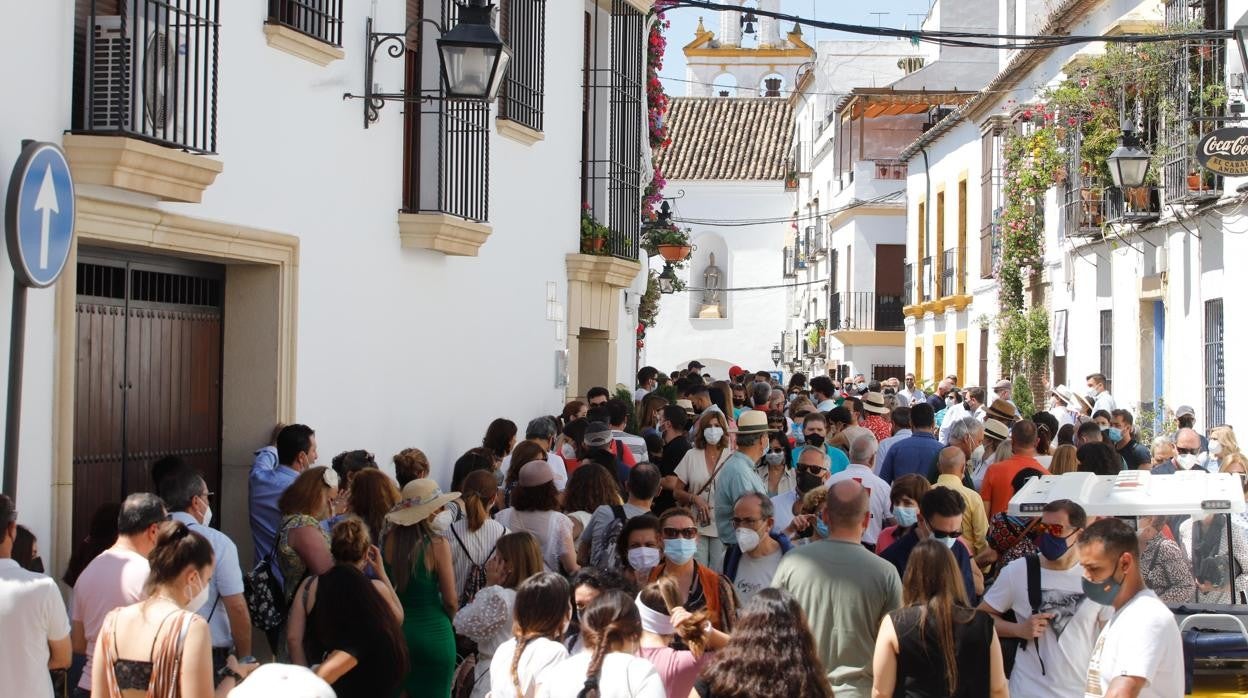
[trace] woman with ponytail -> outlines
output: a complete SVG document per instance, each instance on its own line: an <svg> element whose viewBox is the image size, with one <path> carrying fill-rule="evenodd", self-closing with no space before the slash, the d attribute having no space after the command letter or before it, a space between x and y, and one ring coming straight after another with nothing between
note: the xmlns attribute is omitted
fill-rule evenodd
<svg viewBox="0 0 1248 698"><path fill-rule="evenodd" d="M512 633L514 637L498 647L489 665L489 682L491 698L532 698L538 693L539 683L544 682L544 674L567 658L568 652L559 640L571 616L570 589L565 577L551 572L540 572L521 583L516 592Z"/></svg>
<svg viewBox="0 0 1248 698"><path fill-rule="evenodd" d="M911 553L903 581L903 606L883 619L876 643L873 662L873 696L891 696L909 698L970 698L1008 696L1008 691L1000 645L991 616L970 608L954 556L946 546L930 538L919 543Z"/></svg>
<svg viewBox="0 0 1248 698"><path fill-rule="evenodd" d="M667 694L661 678L652 663L636 655L643 630L640 613L633 597L623 591L612 590L605 592L587 606L581 618L582 640L586 650L565 660L551 670L542 679L543 695L552 698L666 698Z"/></svg>
<svg viewBox="0 0 1248 698"><path fill-rule="evenodd" d="M497 480L491 471L477 470L468 474L461 483L460 509L464 515L452 523L445 537L450 544L452 562L457 586L456 590L461 607L472 601L477 591L484 586L486 565L501 538L507 531L503 525L490 518L489 511L498 498Z"/></svg>
<svg viewBox="0 0 1248 698"><path fill-rule="evenodd" d="M668 695L684 697L689 696L699 672L712 656L708 651L721 649L729 642L729 636L712 628L704 612L691 613L680 606L678 589L671 578L663 577L642 589L636 600L643 629L638 654L652 663L658 672ZM678 637L690 649L676 649L672 646Z"/></svg>

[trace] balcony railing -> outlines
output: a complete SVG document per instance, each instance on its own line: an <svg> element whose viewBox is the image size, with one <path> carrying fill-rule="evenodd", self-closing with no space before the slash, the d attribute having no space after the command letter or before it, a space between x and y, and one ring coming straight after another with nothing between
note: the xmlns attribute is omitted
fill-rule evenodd
<svg viewBox="0 0 1248 698"><path fill-rule="evenodd" d="M941 298L955 295L957 292L957 274L961 271L957 269L957 248L944 250L942 254L941 287Z"/></svg>
<svg viewBox="0 0 1248 698"><path fill-rule="evenodd" d="M1120 223L1135 224L1151 222L1159 219L1161 210L1159 189L1156 185L1136 188L1129 188L1124 191L1117 188L1106 189L1106 205L1105 210L1107 223Z"/></svg>
<svg viewBox="0 0 1248 698"><path fill-rule="evenodd" d="M875 179L884 180L902 180L906 179L907 173L907 165L901 161L891 160L878 160L874 162L875 174Z"/></svg>
<svg viewBox="0 0 1248 698"><path fill-rule="evenodd" d="M197 153L216 152L219 7L217 0L140 0L122 4L121 14L98 14L96 4L92 2L81 60L84 94L81 113L76 115L75 132L128 136Z"/></svg>
<svg viewBox="0 0 1248 698"><path fill-rule="evenodd" d="M269 0L269 22L288 27L319 41L336 46L341 46L343 14L343 0Z"/></svg>
<svg viewBox="0 0 1248 698"><path fill-rule="evenodd" d="M1098 187L1075 187L1067 186L1064 191L1063 211L1065 224L1065 232L1068 237L1082 237L1099 236L1106 219L1106 203L1105 190Z"/></svg>
<svg viewBox="0 0 1248 698"><path fill-rule="evenodd" d="M915 303L914 292L914 267L913 263L906 263L903 268L903 293L902 297L904 306Z"/></svg>
<svg viewBox="0 0 1248 698"><path fill-rule="evenodd" d="M1173 50L1178 59L1172 63L1169 89L1177 109L1174 118L1168 120L1164 133L1166 155L1162 182L1166 203L1192 204L1220 197L1223 185L1222 178L1199 166L1196 157L1196 145L1205 136L1222 125L1221 117L1226 106L1226 42L1219 40L1192 40L1175 44ZM1226 8L1220 3L1198 0L1166 0L1164 9L1165 27L1179 30L1193 24L1206 30L1224 29Z"/></svg>
<svg viewBox="0 0 1248 698"><path fill-rule="evenodd" d="M832 294L830 304L830 325L833 332L856 330L879 331L904 331L903 296L883 294L872 292L838 292Z"/></svg>
<svg viewBox="0 0 1248 698"><path fill-rule="evenodd" d="M921 301L925 302L933 299L934 285L934 277L933 258L930 256L923 258L922 266Z"/></svg>
<svg viewBox="0 0 1248 698"><path fill-rule="evenodd" d="M787 246L783 248L783 277L794 277L796 273L794 250Z"/></svg>

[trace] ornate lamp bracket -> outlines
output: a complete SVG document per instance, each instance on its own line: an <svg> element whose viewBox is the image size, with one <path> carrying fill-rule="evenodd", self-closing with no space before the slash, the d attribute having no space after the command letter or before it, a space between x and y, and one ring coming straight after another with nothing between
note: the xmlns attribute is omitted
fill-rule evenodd
<svg viewBox="0 0 1248 698"><path fill-rule="evenodd" d="M378 120L380 111L387 102L426 103L444 100L440 92L427 94L413 94L405 92L391 93L377 92L374 80L374 65L378 52L384 47L386 55L392 58L402 58L407 52L407 36L417 24L428 23L435 27L440 34L445 33L443 28L438 22L426 18L411 22L402 33L373 32L373 21L371 17L366 19L366 41L367 53L364 63L364 94L344 93L343 99L363 99L364 125L365 129Z"/></svg>

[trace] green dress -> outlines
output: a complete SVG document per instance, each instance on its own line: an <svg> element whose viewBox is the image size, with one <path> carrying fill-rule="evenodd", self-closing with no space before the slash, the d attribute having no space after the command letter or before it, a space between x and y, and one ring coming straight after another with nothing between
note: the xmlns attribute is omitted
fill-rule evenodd
<svg viewBox="0 0 1248 698"><path fill-rule="evenodd" d="M423 551L416 559L405 589L398 594L404 610L403 633L407 644L409 659L409 669L402 685L409 698L442 698L450 695L453 676L456 668L456 645L451 621L444 610L435 572L426 568ZM387 572L393 577L391 566L387 563Z"/></svg>

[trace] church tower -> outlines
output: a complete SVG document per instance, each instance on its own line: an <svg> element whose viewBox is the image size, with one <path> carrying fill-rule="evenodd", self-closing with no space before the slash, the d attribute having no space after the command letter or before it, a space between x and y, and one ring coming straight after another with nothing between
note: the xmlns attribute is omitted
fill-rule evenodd
<svg viewBox="0 0 1248 698"><path fill-rule="evenodd" d="M782 96L793 88L799 67L815 59L815 49L803 41L801 27L795 24L782 38L780 22L774 18L755 14L754 9L779 12L781 0L723 0L727 4L737 5L742 9L720 12L718 32L709 31L700 18L694 40L683 48L687 60L686 95L692 97L737 97Z"/></svg>

